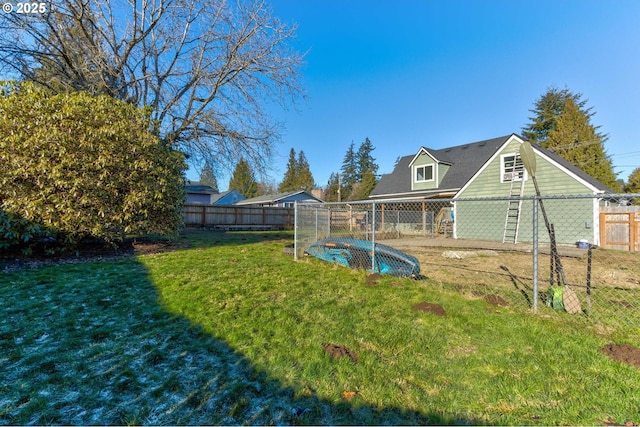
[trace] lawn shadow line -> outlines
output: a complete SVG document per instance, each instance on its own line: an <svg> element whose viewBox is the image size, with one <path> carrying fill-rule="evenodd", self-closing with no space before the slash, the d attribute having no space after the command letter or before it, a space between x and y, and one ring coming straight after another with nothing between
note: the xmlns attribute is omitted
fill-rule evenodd
<svg viewBox="0 0 640 427"><path fill-rule="evenodd" d="M0 378L0 389L4 395L0 412L0 424L105 425L143 424L204 425L250 424L254 425L281 424L336 425L340 424L407 425L482 424L479 420L440 414L430 414L391 406L379 407L346 401L337 403L318 397L315 392L305 395L256 368L248 358L186 317L168 310L146 267L133 258L102 262L53 266L5 275L11 285L1 289L0 310L9 316L0 324L0 352L9 355L2 361L7 374Z"/></svg>

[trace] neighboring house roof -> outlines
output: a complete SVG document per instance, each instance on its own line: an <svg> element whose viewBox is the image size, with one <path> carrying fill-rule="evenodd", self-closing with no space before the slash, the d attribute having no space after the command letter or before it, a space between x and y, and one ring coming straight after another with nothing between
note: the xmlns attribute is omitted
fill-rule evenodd
<svg viewBox="0 0 640 427"><path fill-rule="evenodd" d="M187 203L202 204L231 205L236 203L246 198L236 190L232 190L220 192L210 185L197 182L192 182L185 185L185 191L187 195Z"/></svg>
<svg viewBox="0 0 640 427"><path fill-rule="evenodd" d="M524 141L522 137L515 134L436 150L423 147L419 149L417 154L408 155L400 158L392 173L383 175L369 197L374 198L449 197L454 196L474 178L498 153L501 148L514 137ZM412 170L411 166L420 154L427 154L436 161L450 166L437 188L426 190L412 190ZM594 191L607 192L612 191L597 180L552 152L534 144L534 148L543 157L568 171L573 176L589 185Z"/></svg>
<svg viewBox="0 0 640 427"><path fill-rule="evenodd" d="M255 204L260 205L285 203L285 202L297 200L321 202L323 201L315 197L309 192L302 190L298 190L296 191L270 194L248 199L235 203L238 205L248 205Z"/></svg>
<svg viewBox="0 0 640 427"><path fill-rule="evenodd" d="M425 150L430 156L439 161L452 165L448 171L437 189L431 190L412 191L411 185L412 179L412 171L410 166L418 155L403 156L399 161L391 174L385 174L371 193L370 198L378 196L410 196L414 195L435 196L445 193L452 195L462 188L473 176L510 137L511 135L437 150L422 148L418 151Z"/></svg>
<svg viewBox="0 0 640 427"><path fill-rule="evenodd" d="M247 200L241 193L234 189L235 190L230 190L226 191L216 194L211 195L211 204L224 205L229 205L236 204L240 201Z"/></svg>
<svg viewBox="0 0 640 427"><path fill-rule="evenodd" d="M211 186L212 185L205 184L198 182L192 182L185 185L185 189L188 194L218 194L218 190Z"/></svg>

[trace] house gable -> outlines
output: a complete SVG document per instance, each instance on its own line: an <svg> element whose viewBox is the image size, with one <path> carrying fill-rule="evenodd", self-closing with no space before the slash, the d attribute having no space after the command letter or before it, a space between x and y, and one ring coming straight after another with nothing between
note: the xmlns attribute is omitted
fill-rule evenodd
<svg viewBox="0 0 640 427"><path fill-rule="evenodd" d="M411 170L411 191L422 190L432 190L438 188L452 163L441 161L435 156L433 152L422 146L418 152L409 163Z"/></svg>
<svg viewBox="0 0 640 427"><path fill-rule="evenodd" d="M215 196L212 196L212 204L221 205L233 205L238 202L247 199L240 193L235 189L233 190L229 190L221 193Z"/></svg>
<svg viewBox="0 0 640 427"><path fill-rule="evenodd" d="M459 191L455 198L466 197L491 197L510 196L512 189L511 180L518 181L518 193L520 186L519 181L525 179L524 195L529 196L535 195L535 189L523 167L518 159L520 147L525 140L514 134L509 137ZM536 145L534 149L537 161L536 176L541 191L545 194L571 194L600 193L608 190L603 185L551 152L543 149ZM518 171L514 176L508 176L511 171L512 162L516 162Z"/></svg>
<svg viewBox="0 0 640 427"><path fill-rule="evenodd" d="M411 169L411 187L412 191L419 190L433 189L437 188L439 181L438 176L438 162L430 155L423 153L422 154L416 155L409 166Z"/></svg>

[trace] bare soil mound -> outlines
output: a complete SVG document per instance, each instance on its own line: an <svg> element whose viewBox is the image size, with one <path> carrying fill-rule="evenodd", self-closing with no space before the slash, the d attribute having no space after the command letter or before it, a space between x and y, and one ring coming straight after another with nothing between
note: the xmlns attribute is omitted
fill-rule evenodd
<svg viewBox="0 0 640 427"><path fill-rule="evenodd" d="M377 273L373 273L368 275L365 281L365 285L368 286L376 286L381 278L383 277L382 275Z"/></svg>
<svg viewBox="0 0 640 427"><path fill-rule="evenodd" d="M438 316L445 317L446 313L442 306L426 302L421 302L411 306L412 310L427 312L431 313Z"/></svg>
<svg viewBox="0 0 640 427"><path fill-rule="evenodd" d="M509 304L505 299L500 296L493 294L486 294L488 295L484 295L484 299L489 303L492 305L497 306L501 306L505 307L509 305Z"/></svg>
<svg viewBox="0 0 640 427"><path fill-rule="evenodd" d="M325 353L333 359L345 358L345 357L350 359L354 362L358 362L358 356L355 351L351 350L344 346L330 343L327 343L322 346Z"/></svg>
<svg viewBox="0 0 640 427"><path fill-rule="evenodd" d="M626 344L614 345L616 344L610 344L600 349L600 352L614 360L625 363L640 368L640 349L636 347Z"/></svg>

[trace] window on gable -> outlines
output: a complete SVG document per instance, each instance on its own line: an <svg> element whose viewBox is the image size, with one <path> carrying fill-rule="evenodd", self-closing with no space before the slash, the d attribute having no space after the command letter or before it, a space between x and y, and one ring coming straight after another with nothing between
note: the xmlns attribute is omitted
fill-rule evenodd
<svg viewBox="0 0 640 427"><path fill-rule="evenodd" d="M433 181L434 177L434 166L432 163L431 165L417 166L415 168L415 182L420 182Z"/></svg>
<svg viewBox="0 0 640 427"><path fill-rule="evenodd" d="M501 182L522 181L525 177L525 170L522 161L521 157L517 154L502 155L501 173L502 171Z"/></svg>

